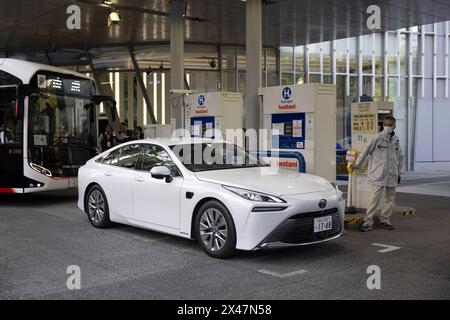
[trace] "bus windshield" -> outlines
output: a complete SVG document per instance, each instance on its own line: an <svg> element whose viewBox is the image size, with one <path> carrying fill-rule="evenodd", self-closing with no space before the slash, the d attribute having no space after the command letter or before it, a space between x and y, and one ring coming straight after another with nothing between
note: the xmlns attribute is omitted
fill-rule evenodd
<svg viewBox="0 0 450 320"><path fill-rule="evenodd" d="M28 146L29 162L39 165L51 171L53 176L76 176L79 167L96 154L96 107L88 92L83 92L92 82L87 79L66 79L59 76L51 76L47 74L44 80L38 76L37 82L41 94L30 98L28 112Z"/></svg>

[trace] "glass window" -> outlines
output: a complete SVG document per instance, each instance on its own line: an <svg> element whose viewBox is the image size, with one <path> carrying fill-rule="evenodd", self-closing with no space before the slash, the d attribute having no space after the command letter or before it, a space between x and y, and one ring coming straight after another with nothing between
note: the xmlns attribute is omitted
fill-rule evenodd
<svg viewBox="0 0 450 320"><path fill-rule="evenodd" d="M236 68L236 49L233 47L221 47L222 53L222 69L225 70L235 70Z"/></svg>
<svg viewBox="0 0 450 320"><path fill-rule="evenodd" d="M340 39L335 41L335 47L336 67L336 72L339 73L346 73L347 71L347 51L348 39Z"/></svg>
<svg viewBox="0 0 450 320"><path fill-rule="evenodd" d="M244 71L239 71L238 74L238 92L244 93L245 92L246 84L246 72Z"/></svg>
<svg viewBox="0 0 450 320"><path fill-rule="evenodd" d="M398 73L397 68L397 60L398 46L398 42L397 33L395 33L389 32L387 36L388 36L387 43L387 49L386 47L387 54L388 74L392 75L396 75Z"/></svg>
<svg viewBox="0 0 450 320"><path fill-rule="evenodd" d="M237 68L240 70L245 70L246 68L246 62L247 60L245 48L238 48L237 51Z"/></svg>
<svg viewBox="0 0 450 320"><path fill-rule="evenodd" d="M165 149L161 147L156 145L151 145L146 145L143 153L142 162L142 167L141 167L143 171L150 171L153 167L158 166L164 166L168 167L173 177L182 176L179 170L169 154Z"/></svg>
<svg viewBox="0 0 450 320"><path fill-rule="evenodd" d="M400 75L405 76L406 74L407 61L406 57L407 53L406 46L406 34L400 34L400 46L399 50L400 56Z"/></svg>
<svg viewBox="0 0 450 320"><path fill-rule="evenodd" d="M293 73L284 73L283 72L282 77L281 85L289 85L294 84L294 77Z"/></svg>
<svg viewBox="0 0 450 320"><path fill-rule="evenodd" d="M269 72L274 72L278 71L277 62L277 54L275 48L266 48L266 71Z"/></svg>
<svg viewBox="0 0 450 320"><path fill-rule="evenodd" d="M133 144L131 145L127 145L122 148L119 160L118 166L125 168L132 169L136 169L137 164L139 156L141 153L142 148L141 145L137 144Z"/></svg>
<svg viewBox="0 0 450 320"><path fill-rule="evenodd" d="M224 91L233 92L237 91L236 90L236 71L228 71L224 70L223 72L222 70L222 87Z"/></svg>
<svg viewBox="0 0 450 320"><path fill-rule="evenodd" d="M331 73L332 71L331 54L330 50L331 50L330 42L328 40L327 42L323 42L321 45L322 56L323 70L324 73Z"/></svg>
<svg viewBox="0 0 450 320"><path fill-rule="evenodd" d="M279 74L275 72L270 72L272 73L267 73L267 85L268 87L273 86L278 86L279 84Z"/></svg>
<svg viewBox="0 0 450 320"><path fill-rule="evenodd" d="M121 148L119 148L112 151L107 155L103 158L99 160L99 162L105 164L110 165L117 166L119 159L121 151Z"/></svg>
<svg viewBox="0 0 450 320"><path fill-rule="evenodd" d="M372 74L372 61L373 47L372 34L367 34L369 35L364 35L360 37L361 59L362 57L362 72L365 74Z"/></svg>
<svg viewBox="0 0 450 320"><path fill-rule="evenodd" d="M294 50L293 52L294 47L280 47L280 58L281 70L289 72L293 71L293 56Z"/></svg>
<svg viewBox="0 0 450 320"><path fill-rule="evenodd" d="M349 69L350 74L358 74L358 61L357 42L357 37L354 37L349 39L349 45L350 67L350 71Z"/></svg>
<svg viewBox="0 0 450 320"><path fill-rule="evenodd" d="M315 43L317 44L310 44L307 46L308 50L309 58L309 71L312 72L321 72L320 67L320 43Z"/></svg>
<svg viewBox="0 0 450 320"><path fill-rule="evenodd" d="M378 75L375 79L375 88L374 101L383 101L383 83L384 85L383 77L378 77Z"/></svg>
<svg viewBox="0 0 450 320"><path fill-rule="evenodd" d="M394 77L389 77L388 80L388 94L389 98L397 97L397 92L398 78Z"/></svg>
<svg viewBox="0 0 450 320"><path fill-rule="evenodd" d="M16 99L15 88L13 89L1 89L0 92L0 144L22 143L23 125L21 117L19 114L19 109L16 109Z"/></svg>
<svg viewBox="0 0 450 320"><path fill-rule="evenodd" d="M321 83L321 76L318 74L310 74L309 78L309 82L312 83Z"/></svg>
<svg viewBox="0 0 450 320"><path fill-rule="evenodd" d="M367 96L372 97L372 76L363 76L363 83L362 94L366 94Z"/></svg>
<svg viewBox="0 0 450 320"><path fill-rule="evenodd" d="M302 73L298 74L296 74L296 76L295 83L298 84L303 84L305 83L304 78L304 74Z"/></svg>
<svg viewBox="0 0 450 320"><path fill-rule="evenodd" d="M376 33L375 36L375 45L374 49L375 59L375 73L379 75L382 75L383 73L382 60L382 44L383 38L381 34L380 33Z"/></svg>
<svg viewBox="0 0 450 320"><path fill-rule="evenodd" d="M415 33L414 33L410 35L411 39L411 43L412 63L412 74L415 75L419 75L421 74L421 70L419 69L420 65L420 60L421 54L419 50L419 35Z"/></svg>
<svg viewBox="0 0 450 320"><path fill-rule="evenodd" d="M305 54L304 50L304 46L298 46L296 47L295 48L295 68L296 72L304 72L304 54Z"/></svg>

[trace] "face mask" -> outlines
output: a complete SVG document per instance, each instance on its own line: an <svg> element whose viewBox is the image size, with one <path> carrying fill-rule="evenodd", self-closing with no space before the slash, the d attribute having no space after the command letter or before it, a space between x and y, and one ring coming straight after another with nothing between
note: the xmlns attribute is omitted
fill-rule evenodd
<svg viewBox="0 0 450 320"><path fill-rule="evenodd" d="M392 133L394 128L390 126L384 126L384 132L388 134L391 134Z"/></svg>

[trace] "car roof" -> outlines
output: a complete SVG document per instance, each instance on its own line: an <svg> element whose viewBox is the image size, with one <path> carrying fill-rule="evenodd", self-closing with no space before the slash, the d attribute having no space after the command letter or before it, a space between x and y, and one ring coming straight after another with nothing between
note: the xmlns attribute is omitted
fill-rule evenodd
<svg viewBox="0 0 450 320"><path fill-rule="evenodd" d="M195 138L146 138L148 139L134 140L126 143L126 144L141 143L149 143L157 144L165 146L181 145L185 144L202 143L227 143L227 141L220 139L215 139Z"/></svg>

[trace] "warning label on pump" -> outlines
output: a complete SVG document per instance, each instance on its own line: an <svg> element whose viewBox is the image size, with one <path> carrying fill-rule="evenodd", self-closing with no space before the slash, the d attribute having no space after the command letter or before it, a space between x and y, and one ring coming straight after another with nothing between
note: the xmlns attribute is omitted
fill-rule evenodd
<svg viewBox="0 0 450 320"><path fill-rule="evenodd" d="M354 134L367 133L373 133L375 132L377 128L376 119L376 115L374 114L361 114L357 115L353 115L353 132Z"/></svg>

